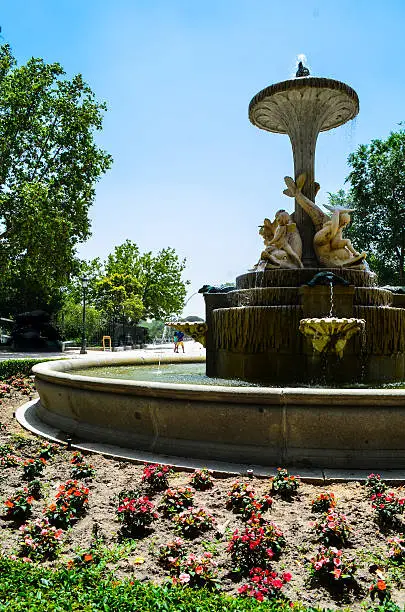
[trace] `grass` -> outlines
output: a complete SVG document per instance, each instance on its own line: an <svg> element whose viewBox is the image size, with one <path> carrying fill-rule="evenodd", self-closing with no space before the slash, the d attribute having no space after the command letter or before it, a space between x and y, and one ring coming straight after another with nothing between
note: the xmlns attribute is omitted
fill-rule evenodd
<svg viewBox="0 0 405 612"><path fill-rule="evenodd" d="M203 589L195 590L169 586L156 586L128 580L120 581L115 579L113 573L106 573L98 568L70 570L62 569L51 570L17 561L13 561L0 557L0 612L46 612L51 611L66 612L70 611L93 612L99 611L142 612L174 611L179 612L221 612L225 611L244 612L259 610L273 611L290 610L289 602L283 601L262 605L252 600L237 599L218 593L210 593ZM306 609L302 607L293 607L298 612Z"/></svg>
<svg viewBox="0 0 405 612"><path fill-rule="evenodd" d="M113 573L102 567L72 569L58 568L54 570L18 561L14 561L0 556L0 612L105 612L110 611L133 612L279 612L290 610L294 612L321 612L321 608L309 608L280 599L262 604L250 599L234 598L221 593L214 593L201 589L196 590L168 585L158 586L148 583L141 583L135 580L117 580ZM391 602L383 606L368 607L366 611L391 612L401 612L400 608Z"/></svg>

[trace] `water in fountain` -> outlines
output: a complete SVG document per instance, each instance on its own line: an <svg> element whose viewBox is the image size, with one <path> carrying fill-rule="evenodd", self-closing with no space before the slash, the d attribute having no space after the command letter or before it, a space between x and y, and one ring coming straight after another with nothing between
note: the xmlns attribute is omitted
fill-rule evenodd
<svg viewBox="0 0 405 612"><path fill-rule="evenodd" d="M266 262L263 262L263 261L258 263L256 268L255 275L255 279L254 288L258 288L263 287L264 279L264 275L266 268Z"/></svg>
<svg viewBox="0 0 405 612"><path fill-rule="evenodd" d="M236 378L232 379L211 378L205 375L205 363L162 363L157 371L156 365L133 365L94 367L84 368L75 372L79 376L90 376L96 378L108 378L122 380L128 380L140 382L160 382L176 384L222 387L229 387L282 388L283 384L275 384L271 385L259 382L255 383ZM391 383L370 386L365 384L361 381L344 384L338 384L334 385L330 383L328 374L329 366L327 354L322 354L318 357L314 352L313 358L319 366L319 374L315 379L306 382L297 380L291 387L302 388L344 388L348 389L369 388L405 388L405 381L399 381L395 384Z"/></svg>
<svg viewBox="0 0 405 612"><path fill-rule="evenodd" d="M158 369L154 372L159 375L161 374L161 364L162 356L164 353L164 346L169 329L165 324L162 332L162 336L160 340L160 347L158 365Z"/></svg>

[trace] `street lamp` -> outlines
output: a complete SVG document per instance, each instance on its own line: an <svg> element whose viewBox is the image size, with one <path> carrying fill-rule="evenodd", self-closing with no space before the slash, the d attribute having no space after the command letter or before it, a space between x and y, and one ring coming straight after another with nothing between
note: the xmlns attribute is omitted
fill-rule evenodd
<svg viewBox="0 0 405 612"><path fill-rule="evenodd" d="M122 312L122 323L123 341L123 349L125 352L126 348L126 338L125 331L126 333L125 326L125 312L123 307Z"/></svg>
<svg viewBox="0 0 405 612"><path fill-rule="evenodd" d="M82 277L81 279L83 294L83 300L82 323L82 344L80 354L87 354L86 345L86 291L88 287L89 281L88 277Z"/></svg>

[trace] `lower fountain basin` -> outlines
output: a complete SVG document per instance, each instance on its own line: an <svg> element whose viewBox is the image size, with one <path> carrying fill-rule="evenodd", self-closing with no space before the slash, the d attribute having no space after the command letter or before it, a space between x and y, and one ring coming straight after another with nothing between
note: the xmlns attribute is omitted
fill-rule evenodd
<svg viewBox="0 0 405 612"><path fill-rule="evenodd" d="M210 459L252 464L336 468L388 469L405 467L405 391L397 389L340 389L200 386L101 378L79 375L82 368L111 365L158 364L157 358L129 358L125 355L111 355L106 358L92 358L41 363L33 368L40 397L38 417L46 423L78 438L171 455L182 455L203 460ZM175 360L189 363L204 360L179 357ZM165 357L160 362L171 363L174 359Z"/></svg>

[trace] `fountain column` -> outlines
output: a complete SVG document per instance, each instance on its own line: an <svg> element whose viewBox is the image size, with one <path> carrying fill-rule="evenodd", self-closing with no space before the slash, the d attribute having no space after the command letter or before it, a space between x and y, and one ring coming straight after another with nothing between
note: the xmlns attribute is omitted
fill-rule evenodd
<svg viewBox="0 0 405 612"><path fill-rule="evenodd" d="M291 130L289 134L293 152L294 168L294 177L295 181L303 172L306 176L306 181L302 189L303 194L312 201L314 202L316 197L315 180L315 151L318 132L314 128L314 124L305 126L309 129L303 130ZM309 216L295 200L294 218L301 236L303 248L302 253L302 260L304 267L318 267L317 259L313 248L314 228L312 221Z"/></svg>

